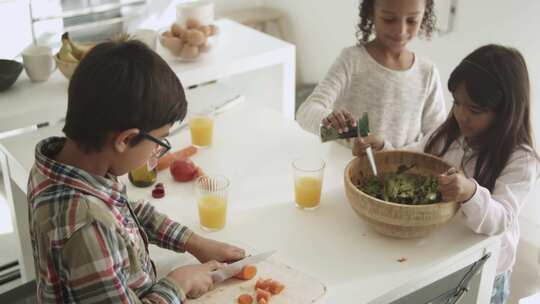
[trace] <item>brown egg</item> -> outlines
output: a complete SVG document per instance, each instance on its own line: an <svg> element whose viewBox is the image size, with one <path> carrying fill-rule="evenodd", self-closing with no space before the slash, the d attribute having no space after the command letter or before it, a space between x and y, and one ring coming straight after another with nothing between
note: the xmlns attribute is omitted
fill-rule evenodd
<svg viewBox="0 0 540 304"><path fill-rule="evenodd" d="M173 37L169 38L164 37L162 41L163 46L171 51L171 53L175 55L175 56L179 56L183 47L184 44L181 39L177 37Z"/></svg>
<svg viewBox="0 0 540 304"><path fill-rule="evenodd" d="M212 30L211 30L210 26L201 26L196 29L204 33L207 37L211 35Z"/></svg>
<svg viewBox="0 0 540 304"><path fill-rule="evenodd" d="M193 30L188 30L186 33L186 39L189 44L194 46L198 46L204 44L206 41L206 36L201 31L195 30L191 29Z"/></svg>
<svg viewBox="0 0 540 304"><path fill-rule="evenodd" d="M188 44L183 46L180 56L184 59L195 59L199 54L199 50L197 46L193 46Z"/></svg>
<svg viewBox="0 0 540 304"><path fill-rule="evenodd" d="M187 19L186 24L187 29L195 29L200 27L201 25L201 23L197 20L192 18L188 18L190 19Z"/></svg>
<svg viewBox="0 0 540 304"><path fill-rule="evenodd" d="M180 38L183 37L186 31L186 30L176 23L173 23L171 27L171 33L175 36Z"/></svg>
<svg viewBox="0 0 540 304"><path fill-rule="evenodd" d="M211 47L211 46L208 42L200 46L199 47L199 52L201 53L205 53L209 51L210 51Z"/></svg>
<svg viewBox="0 0 540 304"><path fill-rule="evenodd" d="M212 24L210 25L209 26L211 31L210 32L210 36L214 36L214 35L218 34L219 30L218 27Z"/></svg>

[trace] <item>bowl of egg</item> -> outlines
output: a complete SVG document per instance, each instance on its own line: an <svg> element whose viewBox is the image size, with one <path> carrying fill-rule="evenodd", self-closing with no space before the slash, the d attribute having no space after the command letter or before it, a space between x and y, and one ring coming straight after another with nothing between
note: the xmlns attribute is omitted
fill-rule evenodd
<svg viewBox="0 0 540 304"><path fill-rule="evenodd" d="M161 32L160 37L160 42L163 47L169 51L172 56L182 61L196 61L204 54L210 51L217 44L218 28L213 24L203 24L195 19L188 19L183 25L176 22L171 25L169 29Z"/></svg>

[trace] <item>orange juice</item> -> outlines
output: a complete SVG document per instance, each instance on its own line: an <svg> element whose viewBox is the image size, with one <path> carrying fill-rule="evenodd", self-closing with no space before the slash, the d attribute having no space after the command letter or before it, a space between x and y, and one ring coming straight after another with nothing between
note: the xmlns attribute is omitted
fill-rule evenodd
<svg viewBox="0 0 540 304"><path fill-rule="evenodd" d="M321 179L312 177L299 177L295 183L295 193L296 203L299 207L304 208L314 208L319 206L321 194L322 183Z"/></svg>
<svg viewBox="0 0 540 304"><path fill-rule="evenodd" d="M213 125L214 123L212 117L196 116L189 121L189 125L191 133L192 143L194 146L201 147L205 147L211 145L212 141L213 133Z"/></svg>
<svg viewBox="0 0 540 304"><path fill-rule="evenodd" d="M227 202L225 198L214 195L205 195L200 198L198 202L200 223L202 227L211 230L217 230L221 229L225 226L226 218Z"/></svg>

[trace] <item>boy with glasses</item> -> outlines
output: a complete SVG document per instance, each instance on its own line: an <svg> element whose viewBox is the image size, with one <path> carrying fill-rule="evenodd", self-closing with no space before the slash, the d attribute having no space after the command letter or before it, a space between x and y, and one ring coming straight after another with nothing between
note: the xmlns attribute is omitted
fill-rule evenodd
<svg viewBox="0 0 540 304"><path fill-rule="evenodd" d="M237 247L198 236L186 227L157 212L148 202L133 202L128 200L124 186L116 177L145 164L152 166L171 148L166 138L173 123L185 117L187 105L183 89L179 79L162 58L141 43L133 41L114 41L97 45L78 66L70 82L68 93L68 107L64 132L67 137L54 137L45 139L36 146L34 166L30 174L28 193L30 226L36 271L37 299L41 303L182 303L186 297L198 297L213 287L211 272L223 266L222 262L234 261L244 257L244 251ZM189 252L203 264L190 265L177 268L159 280L148 252L148 242L178 252Z"/></svg>

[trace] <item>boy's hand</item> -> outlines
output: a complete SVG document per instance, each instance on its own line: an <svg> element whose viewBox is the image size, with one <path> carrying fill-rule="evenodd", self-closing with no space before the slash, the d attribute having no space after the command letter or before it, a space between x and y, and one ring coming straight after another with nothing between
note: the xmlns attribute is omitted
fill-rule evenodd
<svg viewBox="0 0 540 304"><path fill-rule="evenodd" d="M382 149L384 146L384 141L379 139L374 135L370 134L366 137L358 137L354 142L353 150L352 151L353 155L358 157L364 155L366 149L371 146L374 151L378 151Z"/></svg>
<svg viewBox="0 0 540 304"><path fill-rule="evenodd" d="M444 201L450 201L465 202L471 199L474 194L476 190L476 185L473 181L462 174L457 172L453 167L449 171L437 177L438 189L441 193Z"/></svg>
<svg viewBox="0 0 540 304"><path fill-rule="evenodd" d="M335 110L329 115L323 119L322 124L327 127L332 127L338 130L339 133L348 132L349 126L356 127L356 120L353 118L351 113L345 110Z"/></svg>
<svg viewBox="0 0 540 304"><path fill-rule="evenodd" d="M194 233L188 240L186 244L186 250L198 259L202 263L213 260L230 263L241 259L245 257L245 251L242 249L235 246L202 237Z"/></svg>
<svg viewBox="0 0 540 304"><path fill-rule="evenodd" d="M213 288L213 279L211 273L214 271L224 267L226 265L215 261L211 261L203 264L182 266L177 268L169 273L167 277L176 283L185 293L188 298L197 298Z"/></svg>

